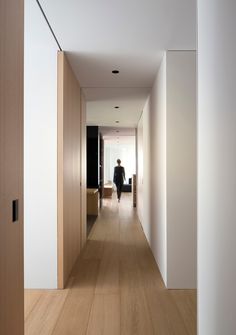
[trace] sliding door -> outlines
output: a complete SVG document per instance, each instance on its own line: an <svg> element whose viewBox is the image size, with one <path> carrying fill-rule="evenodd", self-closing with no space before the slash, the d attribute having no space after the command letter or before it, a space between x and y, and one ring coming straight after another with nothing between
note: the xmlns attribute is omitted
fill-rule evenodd
<svg viewBox="0 0 236 335"><path fill-rule="evenodd" d="M24 301L23 278L23 49L24 29L23 14L24 10L23 5L23 0L1 0L0 3L0 334L9 335L24 335Z"/></svg>

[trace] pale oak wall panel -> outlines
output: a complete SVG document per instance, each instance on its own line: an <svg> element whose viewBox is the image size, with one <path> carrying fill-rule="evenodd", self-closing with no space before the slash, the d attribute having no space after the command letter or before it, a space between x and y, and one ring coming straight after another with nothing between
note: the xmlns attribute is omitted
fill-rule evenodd
<svg viewBox="0 0 236 335"><path fill-rule="evenodd" d="M24 331L24 313L23 268L23 55L24 33L24 4L23 0L1 0L0 3L0 334L9 335L23 335ZM12 223L12 201L17 199L19 200L19 217L16 223Z"/></svg>
<svg viewBox="0 0 236 335"><path fill-rule="evenodd" d="M87 177L86 179L87 174L86 159L87 161L86 152L86 99L81 89L81 248L83 248L86 242L87 238L87 214L86 216L87 210L87 186L86 188L87 181Z"/></svg>
<svg viewBox="0 0 236 335"><path fill-rule="evenodd" d="M75 262L80 252L81 246L81 185L80 187L81 150L80 145L81 141L80 137L81 127L80 113L81 109L80 88L79 84L72 70L64 52L59 52L58 55L58 287L62 289L65 285Z"/></svg>

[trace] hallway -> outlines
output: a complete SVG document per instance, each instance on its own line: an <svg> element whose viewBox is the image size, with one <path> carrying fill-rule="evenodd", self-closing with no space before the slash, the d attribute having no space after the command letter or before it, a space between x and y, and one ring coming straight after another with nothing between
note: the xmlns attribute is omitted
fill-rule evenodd
<svg viewBox="0 0 236 335"><path fill-rule="evenodd" d="M196 291L166 290L151 252L140 225L135 211L132 207L132 200L130 194L122 194L122 201L118 204L115 198L111 199L104 199L103 208L89 236L88 241L75 266L66 289L59 291L25 290L25 335L62 335L87 334L94 335L107 334L112 335L121 334L132 335L136 334L145 335L153 334L162 335L196 335Z"/></svg>

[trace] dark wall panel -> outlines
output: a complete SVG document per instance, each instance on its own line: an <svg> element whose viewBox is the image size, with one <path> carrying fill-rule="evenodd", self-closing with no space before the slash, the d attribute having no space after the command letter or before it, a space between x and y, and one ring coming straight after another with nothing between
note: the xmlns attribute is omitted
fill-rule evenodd
<svg viewBox="0 0 236 335"><path fill-rule="evenodd" d="M88 126L87 129L87 187L90 188L99 188L99 127L97 126Z"/></svg>

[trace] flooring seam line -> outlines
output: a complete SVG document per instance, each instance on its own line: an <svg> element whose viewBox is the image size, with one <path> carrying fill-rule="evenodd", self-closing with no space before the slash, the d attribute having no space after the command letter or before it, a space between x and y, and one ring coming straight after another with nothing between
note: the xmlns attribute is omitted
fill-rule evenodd
<svg viewBox="0 0 236 335"><path fill-rule="evenodd" d="M146 292L146 288L144 286L143 288L143 292L146 300L147 306L149 312L149 316L151 321L152 327L153 335L155 335L155 329L153 320L151 310L150 304L148 300L149 300ZM136 243L135 246L135 252L137 260L138 268L139 273L142 280L142 272L140 268L140 262L137 256L137 252Z"/></svg>
<svg viewBox="0 0 236 335"><path fill-rule="evenodd" d="M95 293L93 293L93 298L90 308L88 317L87 322L85 334L87 335L88 334L88 330L90 318L92 313L92 309L94 304L95 297Z"/></svg>
<svg viewBox="0 0 236 335"><path fill-rule="evenodd" d="M121 227L120 216L119 219L119 261L118 265L119 275L119 298L120 306L119 304L120 320L120 335L121 335L122 331L121 314L121 279L120 275L121 271Z"/></svg>
<svg viewBox="0 0 236 335"><path fill-rule="evenodd" d="M85 334L87 335L88 333L89 322L92 314L92 310L94 305L95 299L95 295L96 287L98 279L99 270L101 266L101 258L99 261L99 265L97 273L96 278L95 286L93 290L93 297L89 312L88 318L87 321L86 330ZM104 243L105 238L103 241ZM104 247L103 250L104 252Z"/></svg>
<svg viewBox="0 0 236 335"><path fill-rule="evenodd" d="M60 313L59 313L54 326L52 330L51 335L53 335L54 332L59 321L59 317L60 318L64 308L66 302L68 298L69 292L69 288L67 289L68 291L66 295L65 299L62 305L62 307L60 311Z"/></svg>
<svg viewBox="0 0 236 335"><path fill-rule="evenodd" d="M143 294L144 294L148 310L149 314L149 317L151 322L153 335L155 335L155 329L153 319L152 317L150 305L148 301L148 297L146 293L146 288L144 287L142 287ZM142 276L142 272L140 264L140 260L138 256L137 243L137 238L135 234L135 247L134 245L135 252L135 256L136 262L138 266L138 270L141 280L143 280ZM144 235L144 234L142 231L141 233Z"/></svg>
<svg viewBox="0 0 236 335"><path fill-rule="evenodd" d="M26 322L30 316L31 312L32 313L39 301L42 297L42 294L37 300L30 310L28 314L28 315L24 321L25 325L26 323Z"/></svg>

